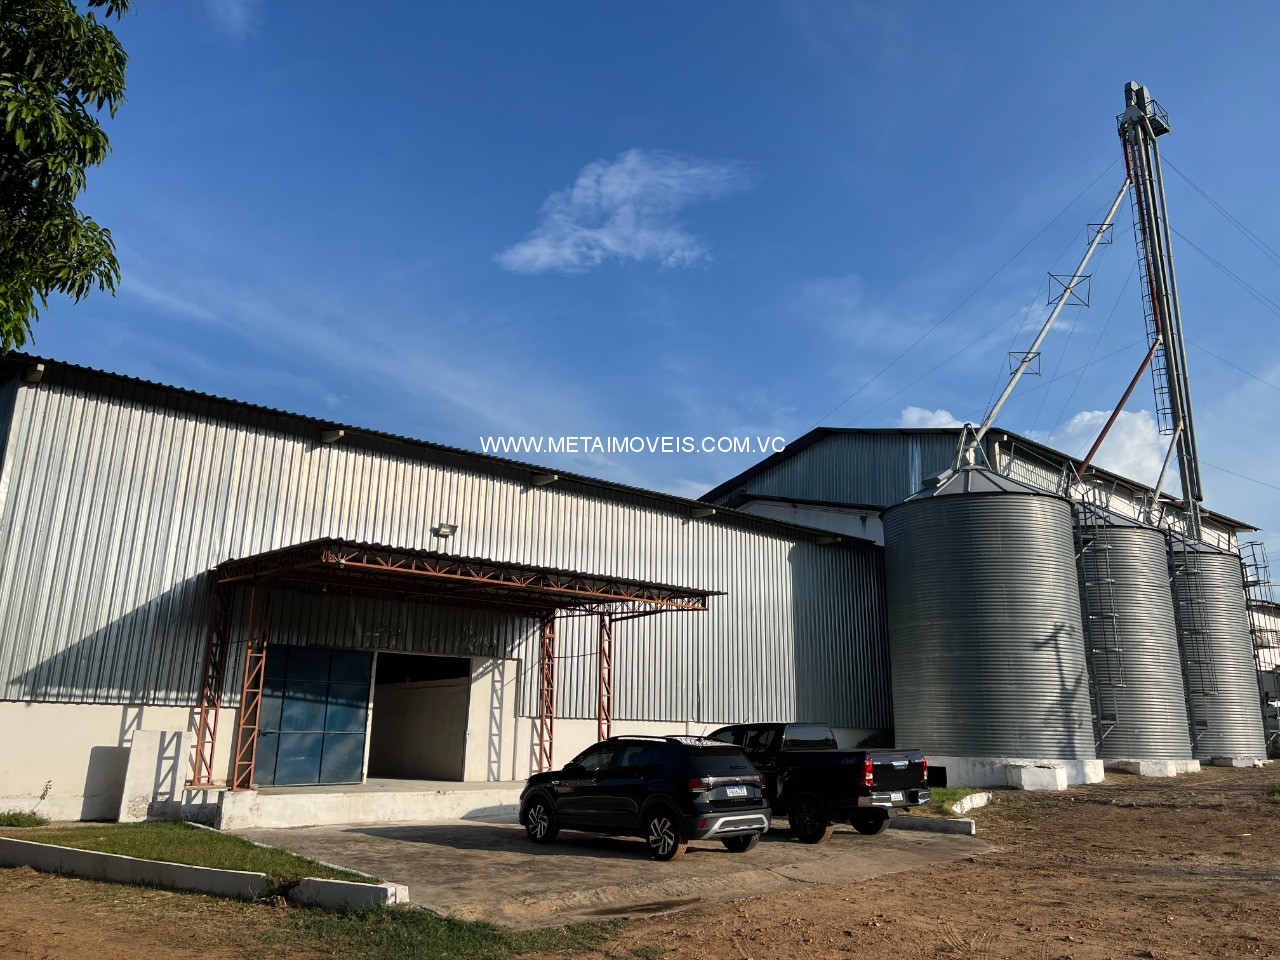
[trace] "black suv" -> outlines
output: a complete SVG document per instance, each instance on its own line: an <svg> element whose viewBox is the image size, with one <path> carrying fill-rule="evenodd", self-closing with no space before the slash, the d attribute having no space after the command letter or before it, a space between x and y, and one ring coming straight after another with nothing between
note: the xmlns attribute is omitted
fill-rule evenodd
<svg viewBox="0 0 1280 960"><path fill-rule="evenodd" d="M561 770L535 774L529 778L521 796L520 820L533 842L552 842L562 827L612 835L630 835L645 838L652 858L668 862L682 856L690 839L718 839L733 853L751 850L769 826L770 811L762 778L737 747L706 738L672 737L613 737L589 747Z"/></svg>

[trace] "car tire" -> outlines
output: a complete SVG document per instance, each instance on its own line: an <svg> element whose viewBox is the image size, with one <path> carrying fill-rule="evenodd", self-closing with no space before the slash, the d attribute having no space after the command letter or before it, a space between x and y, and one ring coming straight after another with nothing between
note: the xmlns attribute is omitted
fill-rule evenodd
<svg viewBox="0 0 1280 960"><path fill-rule="evenodd" d="M753 849L758 843L760 839L760 833L741 835L722 838L721 842L730 852L737 853L744 853Z"/></svg>
<svg viewBox="0 0 1280 960"><path fill-rule="evenodd" d="M673 861L681 857L687 849L687 840L683 835L680 818L675 812L666 806L657 806L648 811L644 818L644 836L650 858L660 861Z"/></svg>
<svg viewBox="0 0 1280 960"><path fill-rule="evenodd" d="M813 794L803 794L791 804L789 818L791 829L794 836L804 844L818 844L826 842L831 836L834 830L834 826L821 799Z"/></svg>
<svg viewBox="0 0 1280 960"><path fill-rule="evenodd" d="M881 833L888 827L890 820L889 816L881 811L875 811L870 813L856 814L850 820L851 824L856 831L865 835L875 835Z"/></svg>
<svg viewBox="0 0 1280 960"><path fill-rule="evenodd" d="M528 838L537 843L550 843L556 839L559 829L552 804L545 797L537 796L527 802L521 816L521 820L525 827Z"/></svg>

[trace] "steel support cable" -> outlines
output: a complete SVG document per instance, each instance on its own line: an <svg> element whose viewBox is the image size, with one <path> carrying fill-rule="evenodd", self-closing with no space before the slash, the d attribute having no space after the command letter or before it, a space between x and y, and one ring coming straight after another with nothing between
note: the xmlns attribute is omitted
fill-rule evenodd
<svg viewBox="0 0 1280 960"><path fill-rule="evenodd" d="M1019 308L947 358L937 364L908 384L864 411L850 421L851 425L866 417L879 408L894 399L954 360L993 334L1019 314L1023 314L1024 318L1029 310L1039 298L1039 287L1033 300L1025 306Z"/></svg>
<svg viewBox="0 0 1280 960"><path fill-rule="evenodd" d="M1058 354L1057 361L1051 376L1051 381L1057 378L1074 334L1076 325L1072 323L1067 330L1067 335ZM1029 430L1034 431L1042 413L1051 391L1046 390L1042 396ZM1100 275L1107 261L1107 255L1114 244L1113 240L1099 255L1096 274Z"/></svg>
<svg viewBox="0 0 1280 960"><path fill-rule="evenodd" d="M998 368L986 402L981 413L974 419L981 421L994 402L997 395L1008 375L1002 362ZM1029 307L1021 323L1011 339L1006 352L1006 356L1012 355L1017 341L1031 315ZM1081 233L1087 232L1087 228L1082 228L1067 244L1053 263L1053 269L1057 271L1062 260L1079 237ZM1047 275L1037 290L1036 299L1039 295L1039 289L1043 289L1050 281ZM1107 207L1103 206L1095 216L1099 219L1106 214ZM1099 270L1104 261L1108 251L1104 250L1099 259ZM1045 310L1049 310L1049 305L1045 304ZM1060 355L1059 368L1063 359ZM1059 372L1055 368L1054 375ZM1128 232L1132 232L1131 225Z"/></svg>
<svg viewBox="0 0 1280 960"><path fill-rule="evenodd" d="M1093 361L1095 355L1137 271L1138 262L1135 258L1128 276L1119 291L1109 314L1086 360L1085 365L1079 368L1080 374L1063 404L1054 425L1049 432L1049 436L1054 435L1062 423L1068 409L1083 380L1084 372ZM1053 380L1058 379L1058 371L1055 370Z"/></svg>
<svg viewBox="0 0 1280 960"><path fill-rule="evenodd" d="M1111 170L1119 160L1114 160L1101 172L1051 220L1016 252L953 308L897 356L873 376L861 384L857 389L815 422L812 427L818 427L833 414L886 373L953 316L989 284L1057 222Z"/></svg>
<svg viewBox="0 0 1280 960"><path fill-rule="evenodd" d="M1046 275L1042 280L1031 300L1026 307L1022 308L1022 318L1012 336L1005 352L1006 357L1012 354L1014 348L1041 295L1041 290L1049 290L1050 278ZM987 400L983 408L983 412L989 409L1008 375L1003 360L998 365Z"/></svg>
<svg viewBox="0 0 1280 960"><path fill-rule="evenodd" d="M1219 261L1213 257L1178 230L1172 229L1173 233L1190 246L1252 296L1267 309L1275 315L1280 316L1280 304L1272 300L1253 287Z"/></svg>
<svg viewBox="0 0 1280 960"><path fill-rule="evenodd" d="M1251 378L1273 389L1280 391L1280 385L1256 375L1235 363L1211 351L1194 341L1187 339L1187 342L1201 351L1231 367Z"/></svg>
<svg viewBox="0 0 1280 960"><path fill-rule="evenodd" d="M1258 235L1232 214L1164 155L1162 161L1180 177L1230 223L1261 252L1276 265L1280 267L1280 254Z"/></svg>
<svg viewBox="0 0 1280 960"><path fill-rule="evenodd" d="M1224 467L1219 466L1200 459L1200 464L1230 475L1280 491L1280 486L1257 478L1242 474Z"/></svg>

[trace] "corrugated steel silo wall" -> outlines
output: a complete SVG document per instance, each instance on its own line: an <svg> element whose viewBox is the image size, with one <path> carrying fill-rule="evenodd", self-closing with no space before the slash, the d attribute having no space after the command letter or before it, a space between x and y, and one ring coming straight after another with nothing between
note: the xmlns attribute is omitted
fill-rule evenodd
<svg viewBox="0 0 1280 960"><path fill-rule="evenodd" d="M210 569L219 562L322 537L335 537L724 591L707 613L671 613L617 625L616 716L631 719L724 721L822 719L841 726L883 728L891 724L880 558L877 549L849 544L821 546L766 525L724 517L693 521L682 506L563 481L535 489L522 469L470 463L418 448L359 436L321 445L303 424L127 383L100 388L90 377L47 374L42 385L19 387L0 482L0 598L0 699L188 705L194 701L205 640ZM491 656L496 650L522 659L524 713L536 709L536 629L529 621L463 611L280 594L274 624L278 640ZM595 716L595 620L565 620L561 622L559 703L562 716ZM444 542L429 532L441 520L458 524L458 534Z"/></svg>
<svg viewBox="0 0 1280 960"><path fill-rule="evenodd" d="M1192 756L1188 727L1186 698L1172 598L1167 571L1165 534L1155 529L1124 526L1100 526L1080 557L1081 592L1085 614L1086 647L1095 683L1099 686L1101 705L1115 708L1115 724L1104 724L1097 755L1104 758L1143 759L1188 759ZM1108 629L1104 623L1114 613L1115 629Z"/></svg>
<svg viewBox="0 0 1280 960"><path fill-rule="evenodd" d="M1197 551L1191 563L1186 563L1183 551L1175 544L1168 553L1176 615L1190 694L1194 757L1201 759L1220 757L1265 757L1265 740L1252 637L1249 626L1240 560L1235 554ZM1212 663L1210 683L1201 682L1203 671L1196 661L1204 659L1203 649Z"/></svg>
<svg viewBox="0 0 1280 960"><path fill-rule="evenodd" d="M887 506L900 502L919 490L924 480L954 465L957 448L957 435L953 433L888 434L833 434L747 481L744 492L765 496L791 497L840 503Z"/></svg>
<svg viewBox="0 0 1280 960"><path fill-rule="evenodd" d="M1070 508L1060 499L1017 494L953 495L911 501L885 513L886 573L896 744L946 756L1020 757L1042 759L1091 759L1095 757Z"/></svg>

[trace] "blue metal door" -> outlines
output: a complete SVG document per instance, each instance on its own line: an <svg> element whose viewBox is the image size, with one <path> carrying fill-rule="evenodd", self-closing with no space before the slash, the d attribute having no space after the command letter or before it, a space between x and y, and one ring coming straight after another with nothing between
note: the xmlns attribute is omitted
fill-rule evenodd
<svg viewBox="0 0 1280 960"><path fill-rule="evenodd" d="M267 651L254 780L261 785L282 785L348 783L362 781L372 665L371 652L279 645L269 645Z"/></svg>

